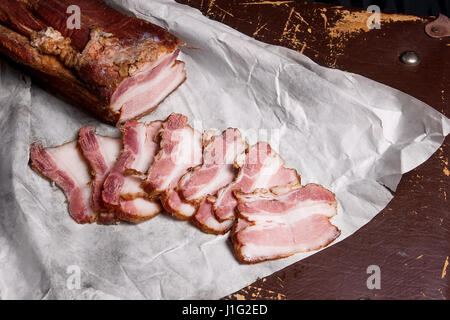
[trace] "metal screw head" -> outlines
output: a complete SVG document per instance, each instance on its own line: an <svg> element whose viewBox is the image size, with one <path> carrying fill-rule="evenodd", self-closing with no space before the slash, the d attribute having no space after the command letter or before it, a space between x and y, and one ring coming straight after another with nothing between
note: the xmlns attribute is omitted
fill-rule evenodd
<svg viewBox="0 0 450 320"><path fill-rule="evenodd" d="M434 26L431 28L431 32L436 33L436 34L440 33L440 29L436 26Z"/></svg>
<svg viewBox="0 0 450 320"><path fill-rule="evenodd" d="M400 57L401 62L407 65L412 65L410 66L418 65L420 62L420 58L418 54L416 52L412 51L405 51L407 52L403 52Z"/></svg>

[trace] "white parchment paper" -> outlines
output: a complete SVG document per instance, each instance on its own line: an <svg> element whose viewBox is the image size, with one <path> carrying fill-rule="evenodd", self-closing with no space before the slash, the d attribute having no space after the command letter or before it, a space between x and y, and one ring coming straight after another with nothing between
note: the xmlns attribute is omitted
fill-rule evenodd
<svg viewBox="0 0 450 320"><path fill-rule="evenodd" d="M302 183L314 182L322 184L336 193L339 204L339 213L332 221L343 232L335 243L342 240L370 221L392 198L390 190L395 190L402 174L424 162L439 147L450 128L450 120L425 104L403 93L360 76L319 66L306 57L294 51L258 42L222 24L209 20L198 11L170 0L109 1L135 15L165 27L195 49L183 48L181 58L186 64L189 79L144 120L163 119L173 111L186 114L193 125L223 130L227 127L238 127L247 133L250 140L270 140L285 159L287 166L296 168L302 176ZM0 298L53 299L57 298L186 299L220 298L311 254L298 254L290 258L248 266L239 264L233 255L226 236L206 235L189 224L162 214L147 222L137 225L100 226L96 225L78 225L69 217L63 193L29 168L29 143L39 140L46 146L54 146L75 139L78 129L85 125L96 125L101 134L117 135L116 129L101 123L82 111L65 103L35 86L29 79L3 61L0 65L0 128L2 137L0 146ZM76 277L79 271L79 289Z"/></svg>

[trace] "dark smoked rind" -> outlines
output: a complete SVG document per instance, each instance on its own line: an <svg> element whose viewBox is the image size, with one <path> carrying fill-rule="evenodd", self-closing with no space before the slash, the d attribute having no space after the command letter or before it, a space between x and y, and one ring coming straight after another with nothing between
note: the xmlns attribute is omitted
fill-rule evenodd
<svg viewBox="0 0 450 320"><path fill-rule="evenodd" d="M15 62L25 67L25 69L35 77L40 80L40 84L46 87L67 100L88 110L106 122L113 124L115 123L115 116L106 106L102 104L98 97L89 91L84 83L79 80L72 71L65 67L56 57L42 54L35 48L30 45L27 38L1 25L0 26L0 53L6 56Z"/></svg>

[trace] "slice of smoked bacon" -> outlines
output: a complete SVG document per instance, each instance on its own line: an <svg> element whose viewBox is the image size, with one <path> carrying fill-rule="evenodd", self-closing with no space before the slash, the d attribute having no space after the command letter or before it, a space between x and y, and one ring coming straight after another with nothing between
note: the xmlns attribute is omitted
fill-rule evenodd
<svg viewBox="0 0 450 320"><path fill-rule="evenodd" d="M217 221L212 212L212 202L215 198L213 197L220 188L224 187L233 181L236 175L236 170L234 167L234 162L237 156L244 152L247 146L238 129L229 128L221 134L216 136L211 136L210 132L205 132L203 136L203 164L188 171L180 180L178 186L180 193L185 200L194 204L198 205L196 212L192 219L195 224L202 230L209 233L220 234L226 233L230 229L233 224L229 221L221 222Z"/></svg>
<svg viewBox="0 0 450 320"><path fill-rule="evenodd" d="M91 223L95 221L97 217L95 211L91 208L92 190L90 183L91 179L88 166L79 149L76 140L57 147L44 149L42 145L38 142L32 144L30 148L30 162L33 169L60 187L66 196L68 203L70 216L78 223Z"/></svg>
<svg viewBox="0 0 450 320"><path fill-rule="evenodd" d="M105 204L102 199L102 194L103 184L111 168L116 161L122 148L122 144L120 139L96 135L94 127L84 127L80 129L79 134L78 144L83 155L90 167L91 175L93 176L92 187L92 208L97 214L97 222L101 224L107 224L110 220L110 216L113 215Z"/></svg>
<svg viewBox="0 0 450 320"><path fill-rule="evenodd" d="M146 192L141 187L142 181L142 176L153 162L159 146L157 142L157 138L161 125L162 121L154 121L147 124L133 120L130 120L125 123L122 129L123 137L123 149L117 161L111 169L103 184L102 201L118 215L109 215L109 223L113 223L117 219L135 223L144 221L150 219L162 211L158 200L147 196Z"/></svg>
<svg viewBox="0 0 450 320"><path fill-rule="evenodd" d="M219 222L213 213L213 204L217 198L208 196L202 200L197 209L195 214L192 219L193 223L205 233L216 234L224 234L228 232L232 228L235 221L233 220L224 220L223 222Z"/></svg>
<svg viewBox="0 0 450 320"><path fill-rule="evenodd" d="M300 184L300 178L295 169L289 169L284 167L284 161L271 147L268 143L260 142L248 148L236 161L236 166L240 168L237 176L233 182L218 191L217 198L213 205L214 214L219 221L234 220L235 216L235 209L237 205L237 201L233 194L234 190L249 193L259 188L269 188L291 184Z"/></svg>
<svg viewBox="0 0 450 320"><path fill-rule="evenodd" d="M270 191L262 189L246 194L236 191L235 195L239 203L237 207L238 215L238 221L234 228L231 238L238 258L245 263L252 263L286 257L296 253L316 250L326 246L333 241L340 235L340 231L328 220L337 213L337 204L334 194L320 185L309 184L305 186L293 185L278 188L274 188Z"/></svg>
<svg viewBox="0 0 450 320"><path fill-rule="evenodd" d="M90 110L103 120L113 124L141 116L152 111L159 103L185 80L184 63L176 60L181 42L175 37L162 28L144 20L128 16L115 10L99 0L2 0L0 4L0 52L16 62L25 66L34 75L64 97ZM68 28L68 20L72 16L66 12L70 6L80 8L80 28Z"/></svg>
<svg viewBox="0 0 450 320"><path fill-rule="evenodd" d="M235 176L234 163L237 156L244 152L247 146L238 129L229 128L219 135L209 138L207 131L203 138L203 161L202 165L195 167L184 175L178 184L184 199L191 202L199 202L208 194L213 195L221 188L227 185L233 181Z"/></svg>
<svg viewBox="0 0 450 320"><path fill-rule="evenodd" d="M162 125L161 134L160 149L148 171L147 179L144 184L145 190L152 195L159 195L164 208L178 218L183 219L189 219L195 212L195 206L182 200L176 188L181 177L191 168L200 164L202 157L202 147L201 134L197 132L187 124L187 119L184 115L172 113L165 121Z"/></svg>

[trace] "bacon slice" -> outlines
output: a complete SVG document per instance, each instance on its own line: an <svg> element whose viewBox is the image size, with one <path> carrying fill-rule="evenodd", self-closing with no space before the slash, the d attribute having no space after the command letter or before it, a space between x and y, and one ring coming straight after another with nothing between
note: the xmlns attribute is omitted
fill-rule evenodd
<svg viewBox="0 0 450 320"><path fill-rule="evenodd" d="M286 257L296 253L316 250L326 246L333 241L340 235L340 231L328 220L337 214L337 202L332 192L317 184L309 184L305 186L293 185L278 188L274 188L270 191L262 189L246 194L235 190L235 195L239 202L237 209L238 213L238 220L231 239L238 257L243 263L252 263Z"/></svg>
<svg viewBox="0 0 450 320"><path fill-rule="evenodd" d="M228 232L232 227L234 223L234 220L226 220L220 223L216 218L213 213L213 204L215 201L215 197L210 197L208 196L202 200L198 207L196 212L192 219L193 223L205 233L216 234L224 234Z"/></svg>
<svg viewBox="0 0 450 320"><path fill-rule="evenodd" d="M249 193L259 188L271 188L277 186L292 184L300 184L300 178L295 169L288 169L284 167L284 160L272 149L268 143L260 142L248 148L245 153L240 156L235 165L240 168L236 179L231 183L217 192L217 199L213 206L214 216L221 222L228 220L234 220L235 216L235 209L237 205L237 201L233 194L234 191L239 191Z"/></svg>
<svg viewBox="0 0 450 320"><path fill-rule="evenodd" d="M160 146L160 150L156 156L154 162L149 168L147 178L144 184L145 190L152 195L160 195L163 206L168 212L181 219L187 219L195 213L195 207L182 201L178 193L175 189L181 177L186 173L189 168L197 166L201 163L202 153L202 148L201 135L187 124L187 119L184 115L172 113L162 125Z"/></svg>
<svg viewBox="0 0 450 320"><path fill-rule="evenodd" d="M8 0L0 2L0 52L20 64L26 66L31 73L55 91L76 104L90 110L103 120L115 124L149 113L168 95L180 85L186 78L183 62L177 60L181 41L162 28L147 21L128 16L110 7L101 0ZM79 8L80 26L69 26L75 16L67 13L68 8Z"/></svg>
<svg viewBox="0 0 450 320"><path fill-rule="evenodd" d="M32 144L30 148L30 161L33 169L60 187L65 194L68 201L69 211L72 218L78 223L91 223L96 221L96 212L91 208L92 190L90 183L91 179L88 166L77 145L77 141L73 141L57 147L44 149L42 145L38 142Z"/></svg>
<svg viewBox="0 0 450 320"><path fill-rule="evenodd" d="M181 196L188 202L195 204L200 204L193 218L194 221L204 232L222 234L228 231L232 224L228 221L223 224L217 221L211 211L212 207L211 202L215 198L211 197L216 194L218 190L232 182L236 174L234 166L234 162L237 156L246 150L247 146L238 129L229 128L221 134L213 137L211 132L204 133L203 138L203 163L189 171L180 179L178 186ZM209 195L210 201L204 201L204 198Z"/></svg>
<svg viewBox="0 0 450 320"><path fill-rule="evenodd" d="M141 187L142 179L138 176L144 174L154 160L158 146L156 139L162 123L161 121L154 121L148 124L143 123L132 120L126 122L122 128L123 136L123 149L118 159L103 184L102 199L107 206L115 211L117 217L113 215L109 217L110 223L117 219L135 223L147 220L153 217L161 211L161 208L158 201L148 196Z"/></svg>
<svg viewBox="0 0 450 320"><path fill-rule="evenodd" d="M185 201L182 199L178 191L174 189L170 189L160 195L160 199L163 206L166 211L170 213L175 217L181 220L187 220L191 218L195 213L197 209L195 205Z"/></svg>
<svg viewBox="0 0 450 320"><path fill-rule="evenodd" d="M199 202L207 195L213 195L221 188L232 182L235 176L234 163L237 156L246 150L247 146L238 129L228 128L221 135L210 137L208 132L204 135L203 140L204 149L203 152L203 161L202 165L195 167L184 175L179 182L179 188L184 199L191 202Z"/></svg>
<svg viewBox="0 0 450 320"><path fill-rule="evenodd" d="M96 135L94 127L85 127L80 129L79 134L78 144L83 155L90 167L93 178L92 189L92 208L97 214L97 222L103 224L109 221L111 214L109 209L102 200L102 194L103 184L111 168L116 161L122 148L122 143L120 139Z"/></svg>

